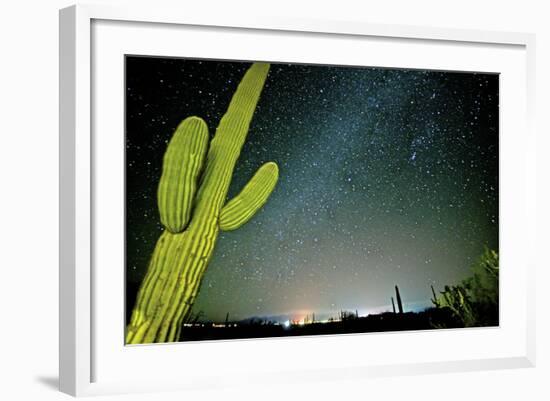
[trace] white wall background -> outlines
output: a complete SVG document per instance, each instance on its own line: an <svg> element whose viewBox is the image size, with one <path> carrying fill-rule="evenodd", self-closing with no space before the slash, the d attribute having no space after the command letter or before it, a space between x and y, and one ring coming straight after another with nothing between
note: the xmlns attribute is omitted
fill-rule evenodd
<svg viewBox="0 0 550 401"><path fill-rule="evenodd" d="M69 398L57 392L58 212L58 9L70 5L72 1L54 0L3 1L0 10L0 317L0 398L8 400L53 400ZM538 193L538 250L540 263L537 267L537 367L532 369L372 379L362 381L330 382L280 387L275 383L268 388L251 388L246 391L218 390L194 394L169 393L119 397L132 400L227 399L273 400L278 399L392 399L421 400L439 398L450 400L478 399L513 400L550 400L548 381L550 377L550 303L546 288L550 278L550 268L545 251L550 237L546 228L550 222L546 205L550 204L549 178L550 162L547 153L550 149L548 116L549 110L550 26L544 1L464 0L458 1L428 0L329 1L281 0L268 2L236 0L216 1L154 0L155 6L162 7L175 4L192 12L206 12L215 7L227 13L245 13L248 7L262 8L264 13L345 20L364 19L368 22L530 32L537 33L537 69ZM135 0L95 0L96 3L125 4L147 2Z"/></svg>

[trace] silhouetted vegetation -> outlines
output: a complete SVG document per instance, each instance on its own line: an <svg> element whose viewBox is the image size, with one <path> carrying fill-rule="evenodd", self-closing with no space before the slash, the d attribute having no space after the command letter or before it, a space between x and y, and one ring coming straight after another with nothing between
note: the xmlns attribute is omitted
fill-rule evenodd
<svg viewBox="0 0 550 401"><path fill-rule="evenodd" d="M347 321L359 318L358 313L357 311L353 312L349 311L340 311L340 320L343 321Z"/></svg>
<svg viewBox="0 0 550 401"><path fill-rule="evenodd" d="M216 340L225 339L256 338L313 335L343 334L358 333L434 329L434 322L444 324L446 328L462 327L459 320L455 319L447 309L437 308L430 308L424 311L416 313L412 312L396 313L388 312L360 317L354 312L343 311L346 320L336 320L332 318L325 322L314 322L306 324L291 324L287 325L258 319L250 319L239 322L231 322L225 326L209 322L182 328L180 341Z"/></svg>
<svg viewBox="0 0 550 401"><path fill-rule="evenodd" d="M463 327L474 327L497 326L499 323L499 262L498 253L493 250L486 249L481 257L472 267L473 274L469 277L457 285L453 286L446 285L437 297L432 286L433 297L432 302L437 308L450 310L454 318L458 320ZM436 323L434 327L445 327L445 325Z"/></svg>

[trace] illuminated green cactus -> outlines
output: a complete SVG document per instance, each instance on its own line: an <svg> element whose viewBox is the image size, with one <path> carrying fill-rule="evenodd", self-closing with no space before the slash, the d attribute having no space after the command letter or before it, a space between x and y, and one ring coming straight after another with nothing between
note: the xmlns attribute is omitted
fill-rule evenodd
<svg viewBox="0 0 550 401"><path fill-rule="evenodd" d="M163 170L158 189L158 203L161 221L165 228L155 247L146 275L141 285L126 334L126 343L131 344L178 341L181 325L189 315L200 286L201 281L213 251L220 229L226 231L235 230L247 222L264 205L274 188L278 178L278 166L272 162L264 164L235 198L225 203L234 168L247 134L249 126L269 70L269 64L255 63L246 72L217 128L215 135L208 148L208 132L206 123L198 117L189 117L180 124L169 143L163 162Z"/></svg>

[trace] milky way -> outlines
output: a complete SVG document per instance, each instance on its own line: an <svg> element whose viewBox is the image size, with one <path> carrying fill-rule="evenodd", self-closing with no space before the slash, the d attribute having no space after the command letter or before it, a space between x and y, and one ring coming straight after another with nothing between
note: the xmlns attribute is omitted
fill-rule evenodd
<svg viewBox="0 0 550 401"><path fill-rule="evenodd" d="M498 75L374 68L273 64L233 176L229 198L238 193L262 163L273 160L280 166L280 181L268 202L250 222L234 232L221 233L193 311L203 311L205 319L222 320L228 311L233 319L284 314L336 315L341 309L357 310L362 314L388 309L395 283L399 285L406 309L419 309L430 304L430 284L437 289L470 275L470 267L486 246L498 250ZM136 288L144 276L148 261L161 230L156 202L156 192L165 147L179 121L190 115L199 115L208 123L211 137L249 63L137 57L126 58L127 95L126 102L127 173L127 307L132 306Z"/></svg>

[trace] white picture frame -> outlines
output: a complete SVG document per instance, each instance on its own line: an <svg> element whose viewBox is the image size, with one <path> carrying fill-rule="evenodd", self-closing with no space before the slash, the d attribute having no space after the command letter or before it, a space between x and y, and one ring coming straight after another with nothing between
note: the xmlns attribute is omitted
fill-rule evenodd
<svg viewBox="0 0 550 401"><path fill-rule="evenodd" d="M534 107L534 34L491 32L406 26L375 25L364 22L300 20L248 14L239 19L213 13L208 15L186 15L184 10L165 10L152 7L113 8L106 6L79 5L60 10L60 390L76 396L100 394L192 389L245 384L247 380L269 383L276 380L280 386L296 380L327 380L333 378L393 375L535 366L534 292L534 257L530 251L535 233L535 134L532 126ZM106 226L101 221L104 212L122 220L123 204L106 211L98 195L122 183L117 172L104 188L105 165L116 167L120 160L123 132L98 142L94 135L104 122L117 133L122 114L111 123L96 97L110 98L108 106L112 113L120 112L122 86L119 54L130 53L172 55L170 41L161 48L161 39L174 34L197 36L206 47L222 34L247 41L257 34L271 44L270 49L287 48L288 53L277 57L289 62L302 60L305 47L292 49L284 40L311 42L313 48L322 44L333 51L329 56L311 52L306 62L328 62L327 57L345 57L347 42L371 42L373 53L379 54L377 65L403 67L472 70L468 63L478 63L479 68L505 74L505 93L518 93L515 99L505 95L501 107L501 174L504 180L501 192L501 217L506 219L501 236L502 284L501 324L500 328L379 334L313 338L213 342L189 345L184 353L193 367L180 374L168 374L182 348L179 344L124 348L121 326L109 327L119 316L119 309L106 310L106 303L121 304L116 291L122 296L123 263L114 263L110 271L104 273L101 252L97 253L97 233ZM430 344L435 348L431 357L420 359L417 352L401 350L399 356L369 351L369 359L361 352L351 352L349 356L314 359L315 351L321 345L328 350L343 346L355 349L379 348L390 340L405 339L417 348ZM212 47L213 55L224 58L269 60L274 57L251 45L239 52L225 43L224 50ZM278 355L298 347L305 356L311 354L311 361L287 368ZM235 362L217 367L199 361L199 355L216 355L222 352ZM431 64L413 59L409 47L428 60L436 47L441 58ZM152 368L142 377L131 369L141 362ZM447 354L437 348L447 341L458 341ZM399 52L384 51L402 42L406 42ZM466 64L458 64L455 57L463 52ZM259 353L270 355L269 362L254 357ZM493 50L495 56L485 62L483 54ZM363 65L365 61L350 59L344 63ZM191 47L187 51L196 57L201 50ZM506 299L513 287L515 291L513 302ZM102 89L108 86L116 92L107 93ZM339 40L339 50L329 42ZM480 344L468 350L465 344Z"/></svg>

